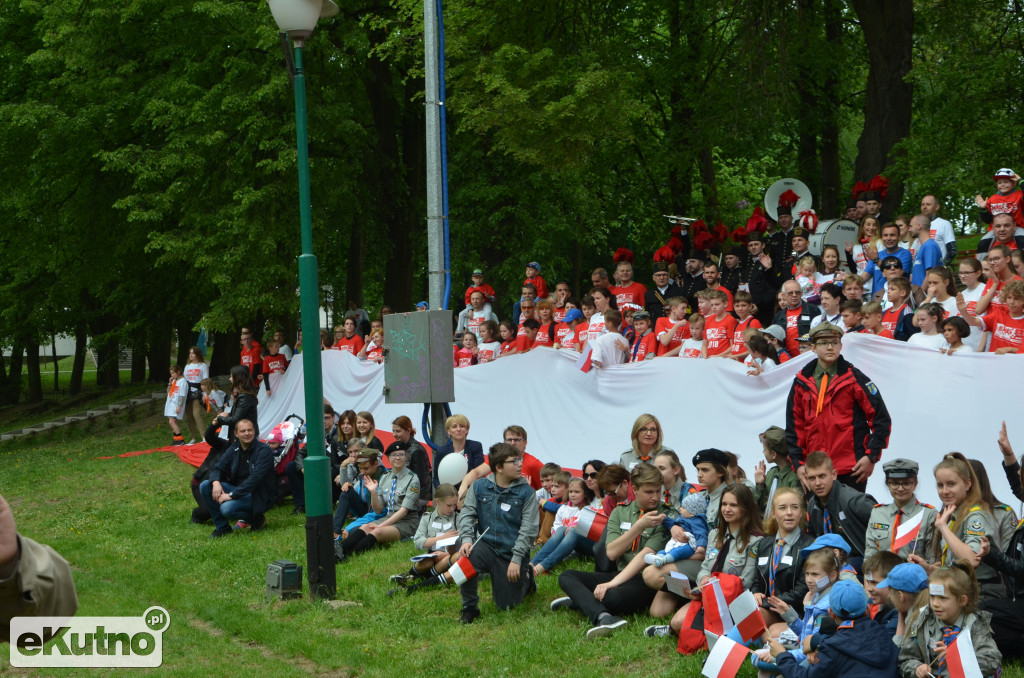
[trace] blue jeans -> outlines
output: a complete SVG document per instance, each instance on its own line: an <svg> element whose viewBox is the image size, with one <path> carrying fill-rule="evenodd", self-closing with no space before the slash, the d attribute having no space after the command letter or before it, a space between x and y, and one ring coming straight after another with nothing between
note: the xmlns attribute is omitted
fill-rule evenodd
<svg viewBox="0 0 1024 678"><path fill-rule="evenodd" d="M564 527L559 527L530 562L535 565L539 564L547 571L568 559L575 552L592 557L595 542L579 535L574 529L568 529Z"/></svg>
<svg viewBox="0 0 1024 678"><path fill-rule="evenodd" d="M252 496L248 495L244 497L227 501L222 504L214 500L212 495L213 491L212 486L214 481L206 480L200 484L200 493L212 518L215 527L219 529L227 529L230 525L229 520L242 520L246 522L252 522L254 516L252 508ZM229 493L236 489L236 486L222 481L221 484L224 491Z"/></svg>

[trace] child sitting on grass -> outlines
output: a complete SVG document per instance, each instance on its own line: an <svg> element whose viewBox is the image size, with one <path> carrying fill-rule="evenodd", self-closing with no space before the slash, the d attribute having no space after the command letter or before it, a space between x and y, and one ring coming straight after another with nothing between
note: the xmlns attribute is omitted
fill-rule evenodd
<svg viewBox="0 0 1024 678"><path fill-rule="evenodd" d="M892 636L894 644L901 645L906 632L906 622L908 613L915 607L919 594L928 587L928 577L923 567L914 563L901 563L893 567L885 578L875 583L874 587L876 591L885 592L887 603L897 613L897 624Z"/></svg>
<svg viewBox="0 0 1024 678"><path fill-rule="evenodd" d="M457 492L453 485L445 483L435 488L433 497L434 509L421 517L413 542L416 548L428 551L429 558L415 560L408 573L390 576L390 582L406 588L407 594L420 587L435 585L441 583L439 576L447 570L453 562L452 557L456 549L454 544L441 549L437 548L437 541L457 537ZM401 589L392 589L387 592L389 597Z"/></svg>
<svg viewBox="0 0 1024 678"><path fill-rule="evenodd" d="M568 482L566 494L567 499L557 510L550 532L550 536L539 551L530 561L536 575L542 575L570 557L575 552L592 557L595 542L580 535L574 530L581 511L592 503L595 497L593 493L581 478L573 478Z"/></svg>

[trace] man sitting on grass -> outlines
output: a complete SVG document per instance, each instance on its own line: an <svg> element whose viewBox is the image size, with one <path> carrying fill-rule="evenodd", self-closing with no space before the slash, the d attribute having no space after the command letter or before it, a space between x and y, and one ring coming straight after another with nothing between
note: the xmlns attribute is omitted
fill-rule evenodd
<svg viewBox="0 0 1024 678"><path fill-rule="evenodd" d="M273 506L275 494L274 454L270 447L256 439L255 427L249 419L241 419L235 426L235 440L224 453L206 480L201 483L200 491L215 525L215 530L210 534L213 539L233 532L229 520L239 520L234 529L263 529L265 522L264 512Z"/></svg>

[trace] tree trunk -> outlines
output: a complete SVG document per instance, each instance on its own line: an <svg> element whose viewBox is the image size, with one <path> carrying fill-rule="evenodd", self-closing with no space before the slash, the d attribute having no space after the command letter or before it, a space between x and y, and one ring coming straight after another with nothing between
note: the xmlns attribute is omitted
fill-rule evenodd
<svg viewBox="0 0 1024 678"><path fill-rule="evenodd" d="M819 96L820 90L816 75L818 62L824 51L819 36L818 16L815 10L815 0L798 0L796 31L801 37L802 45L794 51L796 78L794 85L798 96L797 119L797 177L809 187L815 205L820 205L819 148L820 116L819 109L824 105ZM798 221L800 217L794 212L794 220Z"/></svg>
<svg viewBox="0 0 1024 678"><path fill-rule="evenodd" d="M717 191L715 170L711 146L706 146L700 150L699 163L705 201L705 212L713 222L721 221L721 211Z"/></svg>
<svg viewBox="0 0 1024 678"><path fill-rule="evenodd" d="M76 327L75 333L76 341L73 365L69 387L69 391L71 395L76 395L80 393L82 388L82 384L88 340L88 332L86 324L83 320Z"/></svg>
<svg viewBox="0 0 1024 678"><path fill-rule="evenodd" d="M176 328L177 340L176 362L182 369L189 360L189 350L194 345L191 324L187 319L178 319ZM172 346L166 344L162 347L158 347L157 350L162 350L169 355L171 354Z"/></svg>
<svg viewBox="0 0 1024 678"><path fill-rule="evenodd" d="M165 384L168 378L170 362L170 348L172 329L169 319L163 318L158 321L151 322L148 329L148 355L149 368L148 383Z"/></svg>
<svg viewBox="0 0 1024 678"><path fill-rule="evenodd" d="M355 301L361 308L363 303L363 284L364 266L366 251L366 235L363 220L355 219L350 232L346 280L346 298Z"/></svg>
<svg viewBox="0 0 1024 678"><path fill-rule="evenodd" d="M688 132L694 112L692 108L686 105L687 98L684 90L687 81L686 66L687 57L683 43L683 32L685 28L684 12L678 2L670 3L667 30L669 34L669 67L679 74L670 80L668 98L671 113L666 126L664 147L669 149L668 162L668 186L670 203L667 207L667 213L688 216L691 206L693 186L692 173L693 162L692 145Z"/></svg>
<svg viewBox="0 0 1024 678"><path fill-rule="evenodd" d="M27 356L26 361L28 376L28 397L27 402L34 403L43 401L43 399L40 364L39 345L34 339L26 340L26 348Z"/></svg>
<svg viewBox="0 0 1024 678"><path fill-rule="evenodd" d="M868 181L876 175L882 173L893 160L894 146L909 134L911 121L912 86L907 77L912 65L914 13L912 0L852 0L860 21L869 55L869 66L864 113L864 126L858 142L858 153L855 164L855 175L858 180ZM894 212L902 202L903 184L892 182L882 209L887 214Z"/></svg>
<svg viewBox="0 0 1024 678"><path fill-rule="evenodd" d="M146 358L147 348L146 333L145 329L139 329L134 332L132 350L131 368L130 383L135 384L145 383L146 379Z"/></svg>
<svg viewBox="0 0 1024 678"><path fill-rule="evenodd" d="M94 352L96 356L97 366L96 385L100 388L111 389L119 387L119 375L120 343L115 333L116 321L111 315L107 314L94 319L91 326Z"/></svg>
<svg viewBox="0 0 1024 678"><path fill-rule="evenodd" d="M230 332L211 332L208 346L213 345L215 349L209 359L211 376L227 375L232 366L240 364L240 356L241 350L238 331ZM303 337L305 349L319 348L320 336L314 337Z"/></svg>

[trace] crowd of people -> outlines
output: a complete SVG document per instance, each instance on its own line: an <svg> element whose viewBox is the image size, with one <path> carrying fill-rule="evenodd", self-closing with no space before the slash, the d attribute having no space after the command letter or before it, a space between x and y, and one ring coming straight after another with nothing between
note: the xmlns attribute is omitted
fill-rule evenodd
<svg viewBox="0 0 1024 678"><path fill-rule="evenodd" d="M1021 657L1024 611L1015 594L1024 592L1024 532L1012 508L993 496L985 466L953 451L932 468L938 501L934 507L918 499L919 463L908 459L882 459L891 424L883 398L870 379L841 357L842 337L849 332L871 333L953 354L963 351L1019 352L1024 335L1024 270L1018 175L999 170L997 197L978 201L994 226L975 256L962 256L933 196L923 198L920 215L882 219L879 200L862 200L846 215L860 224L860 242L808 253L809 233L782 204L775 227L747 232L744 246L714 253L694 247L701 233L677 231L676 262L655 261L651 289L633 279L632 256L618 251L612 281L603 268L593 271L591 291L577 300L564 280L549 289L538 262L530 262L510 320L498 322L496 294L476 269L455 329L453 364L461 368L544 347L590 354L598 367L665 357L726 358L744 362L755 375L807 350L816 355L794 378L786 413L759 438L764 459L746 473L731 452L709 448L691 456L697 483L689 482L679 455L664 444L661 423L649 413L635 419L628 449L617 459L588 461L577 473L528 454L526 429L513 424L490 449L469 438L470 421L457 413L445 422L448 443L427 451L407 416L392 421L393 444L382 444L371 412L341 411L324 401L324 424L332 479L336 560L341 564L367 550L410 538L424 553L391 579L390 595L407 595L426 587L459 586L463 624L479 618L478 574L489 573L494 601L501 610L514 607L536 590L536 577L556 572L564 595L551 602L552 610L572 610L590 619L588 638L604 637L629 624L623 617L645 613L657 621L643 630L650 638L673 636L682 653L702 649L710 586L729 603L746 590L754 594L764 626L751 660L763 674L949 676L945 654L960 633L972 646L984 676L996 675L1003 657ZM213 537L264 527L267 509L290 493L295 514L304 513L302 446L282 471L275 469L284 440L277 428L260 440L256 415L259 384L271 395L292 354L280 335L269 341L265 353L244 328L242 363L231 370L231 395L216 392L197 348L185 370L172 368L167 410L177 444L184 438L176 423L188 414L194 439L204 409L218 413L204 434L212 452L193 477L194 522L214 521ZM354 307L321 347L380 361L384 344L383 322ZM998 440L1012 492L1024 501L1024 484L1004 426ZM876 465L881 463L891 501L879 503L864 491ZM458 482L448 482L438 469L449 454L466 459ZM571 558L593 563L585 569L563 569ZM688 582L683 591L669 585L673 578Z"/></svg>

